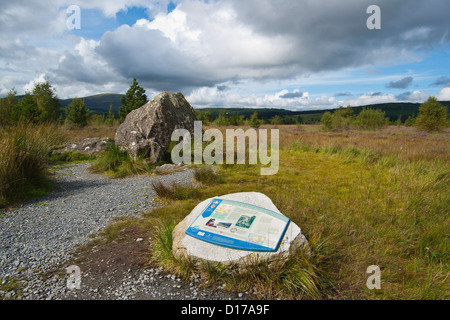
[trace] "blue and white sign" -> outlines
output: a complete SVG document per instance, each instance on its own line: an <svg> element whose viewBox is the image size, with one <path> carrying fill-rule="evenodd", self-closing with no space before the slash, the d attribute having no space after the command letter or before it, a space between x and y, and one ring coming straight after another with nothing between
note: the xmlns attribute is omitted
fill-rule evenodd
<svg viewBox="0 0 450 320"><path fill-rule="evenodd" d="M214 198L186 231L186 234L200 240L221 246L240 250L264 252L275 252L279 245L289 224L290 220L282 214L263 208L245 203L234 201Z"/></svg>

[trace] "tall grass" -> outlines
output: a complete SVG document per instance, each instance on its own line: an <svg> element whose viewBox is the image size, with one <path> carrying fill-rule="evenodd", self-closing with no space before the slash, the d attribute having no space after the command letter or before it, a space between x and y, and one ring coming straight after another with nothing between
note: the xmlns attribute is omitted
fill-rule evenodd
<svg viewBox="0 0 450 320"><path fill-rule="evenodd" d="M129 176L144 174L151 172L158 164L153 164L143 159L133 159L127 151L121 149L113 143L109 143L106 147L104 152L94 161L90 168L91 171L97 173L104 173L115 178L123 178Z"/></svg>
<svg viewBox="0 0 450 320"><path fill-rule="evenodd" d="M4 206L13 202L44 193L51 188L51 181L46 177L46 172L49 161L49 153L54 146L60 144L64 138L56 126L50 125L41 125L19 124L13 127L3 128L0 132L0 206Z"/></svg>
<svg viewBox="0 0 450 320"><path fill-rule="evenodd" d="M197 188L196 188L190 184L188 185L184 185L173 182L170 184L165 184L160 181L153 181L152 186L157 195L162 198L173 200L183 200L194 199L199 197L199 193Z"/></svg>
<svg viewBox="0 0 450 320"><path fill-rule="evenodd" d="M194 179L199 182L206 185L211 185L217 183L219 183L221 180L217 172L213 167L207 166L202 166L194 169Z"/></svg>

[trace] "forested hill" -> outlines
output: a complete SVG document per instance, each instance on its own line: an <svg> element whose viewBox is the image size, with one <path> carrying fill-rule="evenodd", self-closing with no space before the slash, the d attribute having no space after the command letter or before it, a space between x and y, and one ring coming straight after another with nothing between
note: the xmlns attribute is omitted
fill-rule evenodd
<svg viewBox="0 0 450 320"><path fill-rule="evenodd" d="M281 109L263 109L241 108L228 108L226 109L228 116L236 114L245 116L245 118L249 118L256 111L259 119L271 119L278 115L281 118L287 117L292 118L297 122L302 123L314 123L319 122L323 114L327 111L334 111L332 110L323 110L301 111L292 111ZM353 107L355 115L359 114L363 108L378 109L384 111L386 116L392 121L396 120L401 116L402 121L404 121L410 116L416 117L419 112L420 103L384 103L382 104L378 104L355 107ZM199 109L203 112L210 112L213 118L216 118L223 109L213 108L208 108L204 109ZM441 101L440 103L447 106L450 106L450 101Z"/></svg>
<svg viewBox="0 0 450 320"><path fill-rule="evenodd" d="M254 112L258 112L258 118L264 120L272 119L277 115L281 118L289 118L295 122L304 123L314 123L319 122L324 112L332 110L291 111L282 109L268 108L261 109L247 108L201 108L201 112L210 112L213 118L217 118L220 112L225 109L228 116L235 115L235 114L249 118ZM353 107L356 116L364 108L381 109L391 121L395 121L401 116L403 122L410 116L417 116L419 111L420 103L384 103L380 104ZM121 104L120 99L122 95L118 94L99 94L94 96L83 97L87 107L94 113L108 113L110 106L113 105L113 110L116 114ZM63 110L72 100L71 99L59 99ZM441 101L442 105L450 106L450 101ZM197 106L193 105L194 109Z"/></svg>
<svg viewBox="0 0 450 320"><path fill-rule="evenodd" d="M87 108L91 110L94 113L108 113L109 109L112 104L113 110L117 114L121 104L120 100L122 96L121 94L99 94L82 98L85 102ZM71 103L72 99L59 99L60 104L63 109Z"/></svg>

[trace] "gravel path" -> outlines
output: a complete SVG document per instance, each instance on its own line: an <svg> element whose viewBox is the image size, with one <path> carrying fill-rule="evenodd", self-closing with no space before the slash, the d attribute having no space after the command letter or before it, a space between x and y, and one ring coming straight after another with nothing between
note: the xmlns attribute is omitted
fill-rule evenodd
<svg viewBox="0 0 450 320"><path fill-rule="evenodd" d="M22 299L53 299L76 298L80 296L85 299L126 299L130 298L165 299L175 298L180 299L180 295L186 298L214 298L214 293L202 291L195 283L195 279L186 288L173 276L163 274L161 269L127 270L124 280L102 296L94 286L81 291L67 290L67 277L62 279L56 276L44 280L38 275L71 258L76 246L88 242L90 234L98 232L111 222L113 217L124 216L137 216L155 206L153 201L155 194L151 186L151 181L157 179L163 182L191 183L193 176L192 170L181 171L166 176L150 177L136 177L124 179L108 179L103 176L87 172L90 163L84 163L58 169L54 177L57 183L56 190L46 196L34 201L30 201L10 210L0 212L0 284L4 287L13 279L20 279L22 286ZM0 291L0 298L15 298L15 292ZM227 298L227 294L218 296L215 298ZM160 289L152 290L152 284ZM89 276L83 273L83 277Z"/></svg>

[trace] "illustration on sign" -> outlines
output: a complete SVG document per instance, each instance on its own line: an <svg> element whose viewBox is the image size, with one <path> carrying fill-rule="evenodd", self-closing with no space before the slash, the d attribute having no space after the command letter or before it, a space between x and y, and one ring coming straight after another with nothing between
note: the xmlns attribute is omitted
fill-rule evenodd
<svg viewBox="0 0 450 320"><path fill-rule="evenodd" d="M289 224L290 220L282 214L260 207L240 202L214 198L186 231L186 234L200 240L221 246L241 250L267 252L275 252L279 245Z"/></svg>

